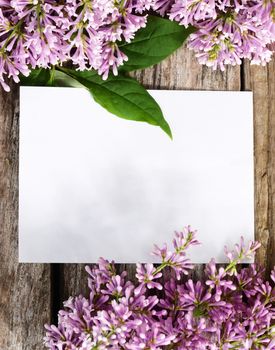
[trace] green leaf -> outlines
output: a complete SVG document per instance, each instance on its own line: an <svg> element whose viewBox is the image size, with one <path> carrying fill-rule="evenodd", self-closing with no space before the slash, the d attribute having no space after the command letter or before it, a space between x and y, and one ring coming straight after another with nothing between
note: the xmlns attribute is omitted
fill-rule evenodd
<svg viewBox="0 0 275 350"><path fill-rule="evenodd" d="M136 34L134 39L129 43L124 43L119 46L122 51L127 55L128 59L120 69L123 71L131 71L148 67L160 62L174 52L178 48L179 48L191 33L195 31L195 28L191 26L187 28L173 21L159 17L150 15L148 19L146 27L139 30Z"/></svg>
<svg viewBox="0 0 275 350"><path fill-rule="evenodd" d="M69 87L83 87L83 85L73 78L65 73L59 70L54 68L50 70L51 69L45 69L41 68L32 70L30 74L26 77L22 75L20 77L20 84L24 86L48 86Z"/></svg>
<svg viewBox="0 0 275 350"><path fill-rule="evenodd" d="M80 87L85 87L91 94L96 102L113 114L117 116L125 119L146 122L150 124L159 126L163 130L172 138L172 134L169 126L165 119L159 106L147 90L134 79L124 75L123 73L117 76L110 75L108 79L104 81L95 71L77 71L70 69L59 67L52 71L45 69L33 70L28 77L21 77L21 81L22 85L37 86L57 86Z"/></svg>
<svg viewBox="0 0 275 350"><path fill-rule="evenodd" d="M76 71L68 69L61 69L64 72L87 88L97 103L98 103L111 113L117 116L125 119L146 122L150 124L159 126L164 131L172 138L172 134L169 125L166 121L158 104L142 85L141 85L134 79L122 74L116 76L110 75L108 79L104 81L95 71Z"/></svg>
<svg viewBox="0 0 275 350"><path fill-rule="evenodd" d="M36 69L32 70L28 77L21 75L20 76L20 83L21 85L30 86L50 86L51 84L51 71L50 69L46 69L40 68L41 69Z"/></svg>

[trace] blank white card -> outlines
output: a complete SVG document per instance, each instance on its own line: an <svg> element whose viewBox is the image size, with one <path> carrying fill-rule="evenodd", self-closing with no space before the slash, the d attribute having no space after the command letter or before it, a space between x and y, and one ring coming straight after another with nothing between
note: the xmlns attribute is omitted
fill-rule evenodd
<svg viewBox="0 0 275 350"><path fill-rule="evenodd" d="M121 119L112 115L94 102L86 90L73 88L22 87L20 91L20 159L19 196L19 261L24 262L95 262L101 256L123 263L154 261L150 253L154 243L172 242L174 230L181 230L183 226L190 225L199 232L197 236L203 245L191 249L189 256L197 263L205 263L213 256L219 262L225 262L223 251L224 245L234 246L242 234L246 239L253 239L254 222L253 175L253 117L251 92L163 91L149 91L161 107L173 133L173 141L156 126Z"/></svg>

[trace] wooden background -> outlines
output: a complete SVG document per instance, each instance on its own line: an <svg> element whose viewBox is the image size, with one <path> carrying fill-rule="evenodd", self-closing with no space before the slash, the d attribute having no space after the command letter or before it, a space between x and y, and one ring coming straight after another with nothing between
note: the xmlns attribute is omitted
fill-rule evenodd
<svg viewBox="0 0 275 350"><path fill-rule="evenodd" d="M87 291L86 282L86 276L83 265L53 264L18 264L18 234L17 230L18 216L18 153L19 117L19 87L14 85L11 93L0 92L0 350L34 350L43 349L42 340L44 334L43 323L55 322L58 308L68 296ZM137 78L148 88L215 90L253 90L254 94L255 194L255 218L256 238L263 244L257 255L257 262L263 264L269 272L275 263L275 84L275 59L266 67L251 66L246 62L240 67L230 67L224 72L214 72L210 69L199 65L192 53L183 47L170 57L155 67L136 73ZM198 277L204 266L197 266L196 274ZM128 264L127 269L132 277L134 268ZM230 109L230 102L224 107ZM231 141L234 142L234 134Z"/></svg>

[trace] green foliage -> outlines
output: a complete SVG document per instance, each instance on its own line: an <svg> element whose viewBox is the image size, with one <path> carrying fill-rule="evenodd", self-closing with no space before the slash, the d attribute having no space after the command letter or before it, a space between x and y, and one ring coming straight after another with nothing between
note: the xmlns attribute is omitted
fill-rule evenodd
<svg viewBox="0 0 275 350"><path fill-rule="evenodd" d="M124 71L131 71L151 66L158 63L170 55L181 46L190 34L195 31L193 27L186 28L176 22L166 19L154 16L148 16L147 26L136 33L135 38L129 43L123 43L119 48L127 55L128 59L120 69Z"/></svg>
<svg viewBox="0 0 275 350"><path fill-rule="evenodd" d="M75 70L61 67L54 67L52 70L48 69L34 69L28 77L20 76L22 85L37 86L54 86L85 87L93 97L95 101L111 113L117 116L125 119L146 122L150 124L158 126L172 138L172 134L169 126L165 119L161 110L158 104L143 86L139 84L136 80L128 76L126 72L148 67L160 62L182 45L190 33L194 31L193 27L185 28L177 23L166 19L154 16L148 16L148 21L146 27L139 30L136 34L134 39L129 43L121 43L120 48L128 57L128 61L120 68L118 77L110 74L107 80L102 80L96 71L90 70L80 72Z"/></svg>

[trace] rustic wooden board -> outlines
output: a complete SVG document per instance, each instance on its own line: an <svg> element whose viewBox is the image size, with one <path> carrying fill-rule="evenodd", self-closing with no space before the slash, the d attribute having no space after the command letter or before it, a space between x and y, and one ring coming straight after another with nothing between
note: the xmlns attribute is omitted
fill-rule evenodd
<svg viewBox="0 0 275 350"><path fill-rule="evenodd" d="M253 91L254 107L254 126L255 186L255 217L256 239L260 241L262 245L256 257L258 263L266 267L268 274L275 264L275 59L265 67L251 66L248 61L244 63L243 76L242 80L244 89Z"/></svg>
<svg viewBox="0 0 275 350"><path fill-rule="evenodd" d="M18 88L14 87L11 93L7 94L0 90L0 249L0 348L6 350L43 349L42 340L44 333L43 324L55 320L57 311L68 296L81 293L88 294L84 265L68 264L45 265L41 264L17 264L17 257L18 163ZM266 67L251 67L247 62L241 67L230 67L224 72L214 72L210 69L198 65L192 53L182 47L174 55L155 67L134 74L147 88L160 89L239 90L254 90L255 148L255 214L256 238L262 242L262 246L257 256L257 262L266 266L269 271L275 263L275 161L275 67L274 61ZM119 265L118 270L127 269L130 278L134 278L134 265ZM203 270L203 265L198 265L193 275L199 278Z"/></svg>
<svg viewBox="0 0 275 350"><path fill-rule="evenodd" d="M42 339L44 335L43 325L51 320L51 290L50 265L22 264L18 264L17 252L18 248L17 230L18 212L18 146L19 124L19 104L18 87L16 86L9 95L0 90L0 349L7 350L20 350L41 349Z"/></svg>

